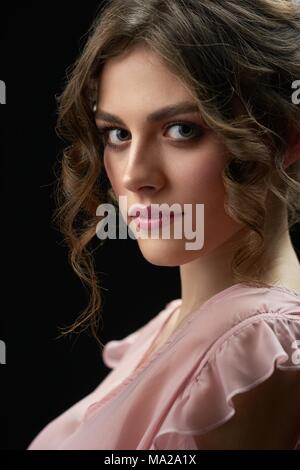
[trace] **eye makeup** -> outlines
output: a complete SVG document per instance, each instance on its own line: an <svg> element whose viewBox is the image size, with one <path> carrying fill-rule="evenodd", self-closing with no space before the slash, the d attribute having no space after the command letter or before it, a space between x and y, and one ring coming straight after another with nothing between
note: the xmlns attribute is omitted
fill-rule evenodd
<svg viewBox="0 0 300 470"><path fill-rule="evenodd" d="M175 127L182 128L187 127L192 130L192 136L184 136L177 138L167 139L171 142L177 144L186 144L193 143L201 139L204 133L204 128L195 123L188 121L178 121L167 124L164 128L164 132ZM112 131L124 131L130 134L125 128L118 127L111 125L104 125L102 126L98 124L98 131L104 145L116 149L118 149L123 146L122 142L128 142L128 140L120 141L119 140L120 144L116 144L108 140L109 133Z"/></svg>

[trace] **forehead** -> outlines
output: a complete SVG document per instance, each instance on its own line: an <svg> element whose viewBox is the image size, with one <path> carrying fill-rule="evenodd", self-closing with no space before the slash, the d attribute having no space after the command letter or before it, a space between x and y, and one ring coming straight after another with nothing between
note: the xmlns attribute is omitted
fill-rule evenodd
<svg viewBox="0 0 300 470"><path fill-rule="evenodd" d="M185 100L192 97L191 93L188 89L164 63L160 56L143 45L137 45L123 54L109 59L104 65L100 74L98 84L98 105L103 108L108 106L119 107L133 107L142 105L149 110L157 107L156 102L164 105L174 102L175 99L180 100Z"/></svg>

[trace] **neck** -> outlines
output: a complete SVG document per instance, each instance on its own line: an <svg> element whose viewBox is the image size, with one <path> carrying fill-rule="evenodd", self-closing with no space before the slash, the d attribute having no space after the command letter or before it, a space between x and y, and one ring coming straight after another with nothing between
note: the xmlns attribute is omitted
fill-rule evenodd
<svg viewBox="0 0 300 470"><path fill-rule="evenodd" d="M181 295L182 303L180 308L180 312L177 318L178 323L192 311L199 307L212 296L225 289L237 283L233 277L230 266L234 251L233 244L240 236L242 232L238 232L237 234L221 246L211 252L199 257L193 261L180 266L181 288ZM272 210L269 211L273 216L272 220L267 221L265 236L267 249L264 260L265 274L263 280L273 285L278 284L284 287L291 288L300 292L300 266L298 258L290 238L287 221L287 211L278 204L277 210L273 203Z"/></svg>

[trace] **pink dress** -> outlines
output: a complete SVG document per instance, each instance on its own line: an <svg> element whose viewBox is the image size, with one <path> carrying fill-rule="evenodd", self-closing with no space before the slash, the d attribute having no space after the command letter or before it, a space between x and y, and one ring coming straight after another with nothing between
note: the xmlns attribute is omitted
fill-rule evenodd
<svg viewBox="0 0 300 470"><path fill-rule="evenodd" d="M231 398L238 393L248 391L271 376L275 368L286 370L300 370L300 293L284 287L258 288L236 284L215 295L186 317L179 327L160 348L137 369L135 369L167 320L181 303L181 299L175 299L168 303L162 311L141 328L121 340L114 340L107 342L102 352L104 363L112 369L96 389L48 424L31 443L27 450L43 449L80 450L127 450L131 449L164 450L198 450L193 436L200 435L221 425L231 418L235 412ZM295 450L300 450L300 425Z"/></svg>

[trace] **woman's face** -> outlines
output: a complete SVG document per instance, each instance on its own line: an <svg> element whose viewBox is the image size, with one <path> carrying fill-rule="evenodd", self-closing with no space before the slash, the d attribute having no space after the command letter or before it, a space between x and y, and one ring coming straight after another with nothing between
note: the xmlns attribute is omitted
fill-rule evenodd
<svg viewBox="0 0 300 470"><path fill-rule="evenodd" d="M184 212L184 203L192 207L192 227L198 234L203 233L204 245L197 249L186 249L186 243L191 243L192 239L184 237L175 238L171 224L170 238L156 237L137 238L141 252L148 261L156 265L169 266L178 266L210 253L219 248L242 228L224 212L224 188L221 176L221 172L225 164L225 148L213 132L209 129L205 129L198 110L186 110L170 115L165 115L157 113L164 108L189 103L192 107L196 103L190 92L168 69L160 60L159 56L142 46L136 46L124 55L113 58L106 62L100 75L96 119L96 124L100 129L110 125L113 129L105 132L104 165L116 197L126 196L127 209L137 203L147 206L153 204L179 204ZM204 223L196 217L196 204L204 204ZM123 218L132 226L135 222L120 208Z"/></svg>

